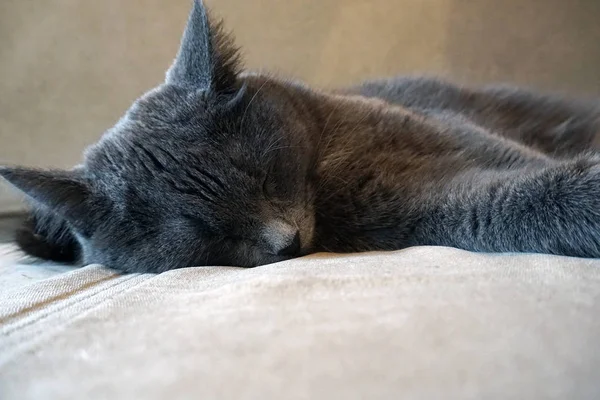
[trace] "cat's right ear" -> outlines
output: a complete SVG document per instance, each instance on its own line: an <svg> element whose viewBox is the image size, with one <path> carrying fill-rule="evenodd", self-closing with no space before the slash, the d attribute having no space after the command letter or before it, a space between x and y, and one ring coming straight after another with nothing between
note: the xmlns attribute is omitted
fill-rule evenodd
<svg viewBox="0 0 600 400"><path fill-rule="evenodd" d="M93 204L91 191L87 184L73 171L51 171L20 167L0 167L0 176L21 191L36 203L49 209L67 221L77 230L83 233L92 231L97 221L95 216L97 209Z"/></svg>
<svg viewBox="0 0 600 400"><path fill-rule="evenodd" d="M166 83L195 90L211 92L216 94L237 92L237 76L239 72L239 53L233 42L232 38L223 30L222 23L215 23L210 17L201 0L193 0L193 6L181 42L180 48L175 60L166 75Z"/></svg>

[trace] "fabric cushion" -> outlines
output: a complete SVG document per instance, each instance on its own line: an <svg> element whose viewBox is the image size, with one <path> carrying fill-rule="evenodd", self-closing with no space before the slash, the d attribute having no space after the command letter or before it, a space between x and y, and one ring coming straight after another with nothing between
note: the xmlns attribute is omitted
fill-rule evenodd
<svg viewBox="0 0 600 400"><path fill-rule="evenodd" d="M504 255L476 254L448 248L420 247L396 252L347 255L322 254L252 269L213 267L180 269L158 275L138 274L121 276L100 266L90 266L35 281L3 286L0 292L0 399L187 399L191 398L248 399L593 399L600 398L600 352L597 342L600 335L600 261L539 255Z"/></svg>

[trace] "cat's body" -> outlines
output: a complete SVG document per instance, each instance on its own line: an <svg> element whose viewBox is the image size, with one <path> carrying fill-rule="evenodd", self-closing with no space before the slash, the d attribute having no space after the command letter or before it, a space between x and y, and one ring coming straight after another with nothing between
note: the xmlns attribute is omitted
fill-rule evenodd
<svg viewBox="0 0 600 400"><path fill-rule="evenodd" d="M585 204L571 205L568 197L581 195L573 186L557 187L559 182L565 185L584 179L580 172L583 165L597 164L595 152L600 134L600 106L540 95L519 89L490 87L476 90L462 88L434 79L398 78L367 83L349 91L366 97L384 100L384 104L361 99L352 99L365 106L347 107L341 121L336 120L326 134L335 136L323 161L326 166L329 158L338 166L324 171L326 193L316 197L330 199L317 205L318 227L325 232L317 241L327 248L337 251L382 249L386 250L416 245L444 245L479 251L528 251L598 257L598 224L586 231L585 221L597 220L597 200L589 199L593 204L586 217L566 216ZM570 229L562 224L575 223Z"/></svg>
<svg viewBox="0 0 600 400"><path fill-rule="evenodd" d="M35 200L34 216L18 234L18 242L27 253L51 259L92 261L128 271L158 271L187 266L214 264L250 266L277 261L320 250L340 252L399 249L415 245L447 245L475 251L526 251L600 258L600 158L596 154L600 124L600 104L554 98L508 88L470 90L432 79L402 78L377 81L334 92L313 90L303 85L263 75L238 74L232 45L217 27L210 30L202 6L196 1L179 54L164 85L141 97L123 119L86 153L84 163L73 171L47 172L17 168L3 169L0 173Z"/></svg>

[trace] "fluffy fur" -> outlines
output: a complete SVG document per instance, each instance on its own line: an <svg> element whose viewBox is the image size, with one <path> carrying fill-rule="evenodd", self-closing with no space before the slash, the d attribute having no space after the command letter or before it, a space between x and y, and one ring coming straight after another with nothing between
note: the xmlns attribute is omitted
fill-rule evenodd
<svg viewBox="0 0 600 400"><path fill-rule="evenodd" d="M69 171L46 171L4 166L0 174L32 200L32 216L16 235L19 245L30 255L63 261L95 263L130 272L160 272L174 268L203 265L257 266L317 251L345 252L398 249L416 245L443 245L485 252L534 252L600 258L600 159L596 153L600 128L600 107L595 103L556 98L510 88L466 88L431 79L398 78L365 83L349 89L327 92L262 74L241 74L238 54L229 35L208 17L201 1L195 1L177 58L169 70L165 83L138 99L117 124L86 152L82 164Z"/></svg>

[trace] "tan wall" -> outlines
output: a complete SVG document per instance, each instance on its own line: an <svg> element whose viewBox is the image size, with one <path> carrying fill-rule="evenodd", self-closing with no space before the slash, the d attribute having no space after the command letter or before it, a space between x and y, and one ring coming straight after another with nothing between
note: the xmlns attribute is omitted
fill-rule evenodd
<svg viewBox="0 0 600 400"><path fill-rule="evenodd" d="M243 47L248 67L264 67L320 85L336 85L374 76L421 72L440 74L471 82L506 81L546 88L593 94L600 94L600 2L592 0L308 0L206 0L218 14L223 16ZM175 52L190 4L190 0L1 0L0 5L0 162L67 167L79 161L81 151L117 119L134 98L160 81ZM0 210L15 203L4 186L0 186Z"/></svg>

